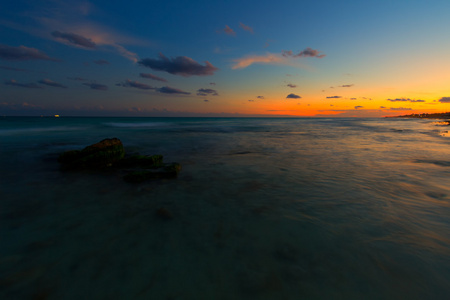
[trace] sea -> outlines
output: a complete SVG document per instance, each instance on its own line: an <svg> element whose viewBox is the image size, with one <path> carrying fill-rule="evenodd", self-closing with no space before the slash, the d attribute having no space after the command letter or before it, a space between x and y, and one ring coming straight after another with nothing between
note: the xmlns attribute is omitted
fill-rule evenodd
<svg viewBox="0 0 450 300"><path fill-rule="evenodd" d="M225 299L450 299L450 139L448 122L429 119L383 118L186 118L62 117L0 117L0 299ZM114 172L62 172L56 158L65 151L79 149L114 136L121 140L127 153L162 154L166 163L177 162L183 166L177 178L153 180L137 183L124 182L121 174Z"/></svg>

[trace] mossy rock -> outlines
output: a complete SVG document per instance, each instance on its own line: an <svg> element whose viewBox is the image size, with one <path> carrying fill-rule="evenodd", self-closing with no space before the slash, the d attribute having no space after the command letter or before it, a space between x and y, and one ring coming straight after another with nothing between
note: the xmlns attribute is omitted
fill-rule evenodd
<svg viewBox="0 0 450 300"><path fill-rule="evenodd" d="M61 165L62 169L66 170L79 169L100 169L110 167L115 163L124 158L125 154L122 142L116 138L105 139L95 144L86 147L82 150L78 150L66 151L59 156L58 161Z"/></svg>
<svg viewBox="0 0 450 300"><path fill-rule="evenodd" d="M120 161L117 165L118 167L129 168L137 167L144 168L155 168L162 167L163 165L163 156L161 155L150 155L152 156L144 155L133 155L129 157L126 157Z"/></svg>

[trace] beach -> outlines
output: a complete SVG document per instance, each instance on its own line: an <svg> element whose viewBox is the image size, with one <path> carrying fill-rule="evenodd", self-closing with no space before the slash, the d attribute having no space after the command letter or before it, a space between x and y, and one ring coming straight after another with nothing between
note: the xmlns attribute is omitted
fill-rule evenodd
<svg viewBox="0 0 450 300"><path fill-rule="evenodd" d="M450 145L447 127L433 119L330 118L83 118L62 116L58 118L20 117L0 117L0 138L2 142L0 161L0 226L2 241L0 249L0 298L5 299L446 299L450 293ZM64 151L80 149L104 139L114 137L121 140L127 153L162 154L165 162L178 162L183 167L177 178L153 180L137 183L124 182L122 174L111 172L62 172L56 159Z"/></svg>

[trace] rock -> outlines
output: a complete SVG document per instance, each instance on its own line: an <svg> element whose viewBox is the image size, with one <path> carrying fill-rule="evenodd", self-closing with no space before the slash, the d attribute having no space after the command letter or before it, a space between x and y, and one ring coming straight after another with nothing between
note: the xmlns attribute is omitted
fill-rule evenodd
<svg viewBox="0 0 450 300"><path fill-rule="evenodd" d="M61 165L62 169L66 170L83 169L100 169L110 167L115 163L122 159L125 155L125 152L121 141L115 137L111 139L105 139L95 144L89 146L81 150L66 151L59 156L58 161Z"/></svg>

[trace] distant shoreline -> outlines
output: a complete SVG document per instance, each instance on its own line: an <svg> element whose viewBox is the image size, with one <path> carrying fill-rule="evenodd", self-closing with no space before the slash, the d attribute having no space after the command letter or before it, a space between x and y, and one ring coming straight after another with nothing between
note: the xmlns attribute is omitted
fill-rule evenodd
<svg viewBox="0 0 450 300"><path fill-rule="evenodd" d="M430 119L450 119L450 112L446 112L444 113L434 113L428 114L430 113L414 114L407 115L393 116L389 116L386 118L411 118Z"/></svg>

